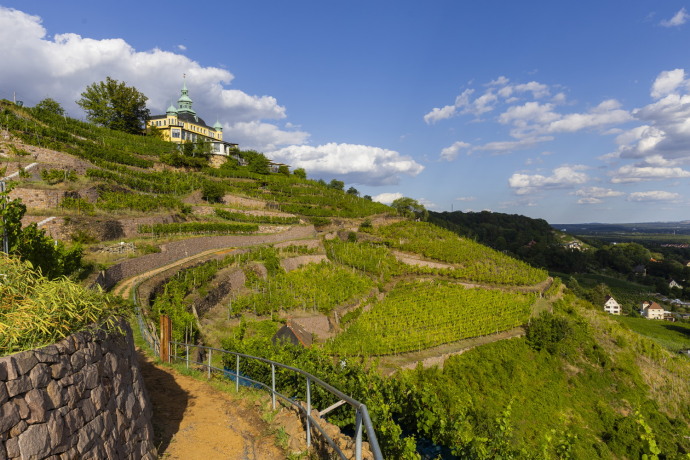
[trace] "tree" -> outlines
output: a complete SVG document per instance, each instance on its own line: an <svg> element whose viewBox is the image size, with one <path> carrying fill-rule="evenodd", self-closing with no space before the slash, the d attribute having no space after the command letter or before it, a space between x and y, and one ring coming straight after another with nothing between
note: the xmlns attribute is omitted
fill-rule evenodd
<svg viewBox="0 0 690 460"><path fill-rule="evenodd" d="M146 106L147 97L135 88L127 86L125 82L120 82L107 76L106 81L90 84L81 95L81 99L76 103L85 110L88 120L96 124L112 129L135 134L140 134L150 113Z"/></svg>
<svg viewBox="0 0 690 460"><path fill-rule="evenodd" d="M333 189L342 191L344 189L344 185L345 185L343 181L335 180L337 179L332 179L328 185L328 187Z"/></svg>
<svg viewBox="0 0 690 460"><path fill-rule="evenodd" d="M428 219L429 214L425 207L416 200L408 197L402 197L393 201L391 205L393 208L397 210L398 214L409 217L413 217L418 220L425 221Z"/></svg>
<svg viewBox="0 0 690 460"><path fill-rule="evenodd" d="M61 105L58 102L51 98L46 98L39 102L35 107L37 110L61 116L65 116L65 111Z"/></svg>
<svg viewBox="0 0 690 460"><path fill-rule="evenodd" d="M282 174L286 176L289 176L290 173L289 168L287 165L280 165L278 169L278 173Z"/></svg>
<svg viewBox="0 0 690 460"><path fill-rule="evenodd" d="M293 171L293 175L301 179L305 179L307 178L307 174L305 169L303 168L298 168Z"/></svg>
<svg viewBox="0 0 690 460"><path fill-rule="evenodd" d="M360 193L356 188L352 187L350 187L347 191L346 193L351 195L358 196L360 195Z"/></svg>

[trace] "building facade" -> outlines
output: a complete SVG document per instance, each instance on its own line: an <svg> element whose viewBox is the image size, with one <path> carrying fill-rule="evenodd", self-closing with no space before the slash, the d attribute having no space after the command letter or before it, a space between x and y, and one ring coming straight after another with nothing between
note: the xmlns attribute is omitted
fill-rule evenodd
<svg viewBox="0 0 690 460"><path fill-rule="evenodd" d="M237 144L224 141L222 125L217 121L213 126L209 126L205 121L196 114L192 107L193 101L189 96L185 81L182 89L177 108L171 104L164 115L154 115L147 122L148 127L153 127L159 130L162 134L163 139L180 145L185 143L202 141L210 143L212 154L229 156L237 148Z"/></svg>
<svg viewBox="0 0 690 460"><path fill-rule="evenodd" d="M617 301L611 296L609 296L611 295L607 296L604 305L604 309L607 313L611 314L620 315L621 313L621 307Z"/></svg>

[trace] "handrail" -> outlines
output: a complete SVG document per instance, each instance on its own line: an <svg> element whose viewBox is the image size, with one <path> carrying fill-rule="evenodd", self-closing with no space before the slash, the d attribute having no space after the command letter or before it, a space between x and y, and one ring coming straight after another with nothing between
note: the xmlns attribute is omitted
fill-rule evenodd
<svg viewBox="0 0 690 460"><path fill-rule="evenodd" d="M311 382L315 383L354 408L356 412L355 433L355 460L362 460L362 424L366 431L371 452L376 460L383 460L383 458L373 425L366 405L347 395L329 384L307 372L297 368L264 358L216 348L170 341L170 348L179 345L185 347L187 368L190 365L189 348L193 347L208 350L208 363L192 362L206 367L209 379L212 370L227 374L226 370L211 366L212 351L235 355L236 359L236 371L235 375L236 391L239 391L240 379L253 383L270 392L272 396L272 408L276 409L276 396L294 406L305 415L306 425L307 446L311 446L311 426L315 427L326 441L342 459L348 459L339 447L311 415ZM307 408L293 399L275 390L275 367L279 367L301 375L306 378ZM240 358L251 359L272 365L272 382L271 386L245 376L241 376L239 371L240 363ZM143 317L137 297L139 282L132 287L131 297L135 305L135 309L138 325L144 339L159 356L160 342L157 336L150 331ZM169 353L172 349L168 349L168 356L176 359L180 358L175 354Z"/></svg>
<svg viewBox="0 0 690 460"><path fill-rule="evenodd" d="M366 405L349 396L315 376L301 369L268 359L217 348L171 341L169 347L177 349L178 345L185 348L185 357L180 357L175 353L167 352L171 358L185 360L188 368L190 363L190 348L195 348L205 350L209 356L207 362L191 361L191 363L206 367L209 378L212 371L218 371L235 377L236 390L239 391L240 380L253 383L270 392L272 396L272 408L276 409L276 396L294 406L304 414L307 421L307 446L311 446L311 439L310 426L314 426L340 457L346 459L344 454L338 446L311 415L311 383L316 384L354 408L356 413L355 434L355 460L362 460L362 427L366 430L370 448L375 460L383 460L383 458L373 425ZM275 367L282 368L305 377L306 384L306 408L297 401L284 395L275 389ZM270 385L240 374L239 370L241 358L262 362L271 366L272 381ZM236 361L235 373L212 366L211 361L213 352L235 355Z"/></svg>

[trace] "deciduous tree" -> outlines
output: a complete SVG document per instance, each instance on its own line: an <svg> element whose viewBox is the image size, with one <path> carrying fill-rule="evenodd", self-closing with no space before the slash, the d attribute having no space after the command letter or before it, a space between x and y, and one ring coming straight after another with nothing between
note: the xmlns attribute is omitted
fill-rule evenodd
<svg viewBox="0 0 690 460"><path fill-rule="evenodd" d="M94 123L108 128L135 134L141 133L150 113L146 106L147 97L134 87L127 86L125 82L120 82L107 76L106 80L89 85L76 103L85 110L88 120Z"/></svg>

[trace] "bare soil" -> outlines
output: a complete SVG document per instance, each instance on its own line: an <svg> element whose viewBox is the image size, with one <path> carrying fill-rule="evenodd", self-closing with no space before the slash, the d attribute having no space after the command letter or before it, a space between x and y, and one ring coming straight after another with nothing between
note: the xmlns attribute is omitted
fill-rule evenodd
<svg viewBox="0 0 690 460"><path fill-rule="evenodd" d="M174 369L157 365L140 352L140 360L142 371L153 407L153 424L156 444L160 458L169 459L200 460L223 459L285 459L286 453L276 445L277 439L271 426L259 417L260 409L249 400L237 398L230 394L215 389L207 383L182 374Z"/></svg>

